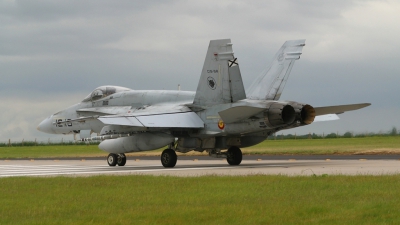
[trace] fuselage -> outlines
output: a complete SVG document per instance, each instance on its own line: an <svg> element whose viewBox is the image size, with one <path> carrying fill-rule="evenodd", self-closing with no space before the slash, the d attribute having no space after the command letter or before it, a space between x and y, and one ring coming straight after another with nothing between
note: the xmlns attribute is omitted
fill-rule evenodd
<svg viewBox="0 0 400 225"><path fill-rule="evenodd" d="M141 111L144 107L155 106L173 107L175 106L191 104L194 98L195 92L185 91L169 91L147 90L131 90L113 94L106 97L95 100L83 101L73 105L48 117L39 124L38 130L48 133L57 134L68 134L82 130L91 130L98 134L104 125L99 120L86 120L82 122L77 121L68 123L63 123L66 121L72 121L81 118L93 116L101 116L113 114L135 113ZM90 109L100 109L100 108L111 109L108 113L104 113L94 112L95 110L90 111ZM80 109L89 109L86 111Z"/></svg>
<svg viewBox="0 0 400 225"><path fill-rule="evenodd" d="M123 91L105 94L108 89L115 86L103 86L95 90L81 102L67 108L52 115L40 123L38 129L44 132L56 134L61 134L82 133L84 131L88 131L102 135L105 133L104 127L111 128L96 118L104 116L117 115L136 116L141 115L175 113L191 111L196 113L204 124L203 128L194 129L180 128L170 129L163 127L157 127L147 128L118 126L116 133L123 133L164 132L182 140L190 140L187 138L195 138L205 143L210 138L214 141L213 146L215 146L215 137L224 137L223 146L228 146L225 142L240 139L241 145L252 145L265 139L268 135L281 129L301 125L300 119L298 115L301 109L295 105L299 103L292 103L264 100L256 100L244 99L233 103L217 104L204 107L198 107L192 104L196 93L188 91L134 90L118 87ZM285 118L281 116L285 106L290 108L289 117ZM230 116L225 121L221 117L224 113ZM103 89L103 93L97 93L99 89ZM293 105L297 111L291 106L289 104ZM248 119L249 115L253 115Z"/></svg>

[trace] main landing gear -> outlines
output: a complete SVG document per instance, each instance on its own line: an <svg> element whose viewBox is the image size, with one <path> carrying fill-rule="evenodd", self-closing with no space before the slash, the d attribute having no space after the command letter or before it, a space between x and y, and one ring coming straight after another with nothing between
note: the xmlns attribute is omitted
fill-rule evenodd
<svg viewBox="0 0 400 225"><path fill-rule="evenodd" d="M227 161L229 164L230 165L239 165L241 163L242 159L242 153L240 149L241 148L235 147L237 146L233 146L229 148L226 154L227 160Z"/></svg>
<svg viewBox="0 0 400 225"><path fill-rule="evenodd" d="M227 161L229 165L233 165L233 166L237 165L241 165L240 164L242 160L242 152L239 147L233 146L232 146L225 152L221 152L221 150L219 149L215 149L209 150L209 155L210 157L219 158L226 158Z"/></svg>
<svg viewBox="0 0 400 225"><path fill-rule="evenodd" d="M116 166L116 165L120 166L124 166L126 163L126 158L125 154L121 153L122 154L118 154L110 153L107 158L108 165L111 166Z"/></svg>
<svg viewBox="0 0 400 225"><path fill-rule="evenodd" d="M174 167L176 165L177 161L177 157L176 152L172 149L166 149L162 152L161 157L161 162L164 167L169 168Z"/></svg>
<svg viewBox="0 0 400 225"><path fill-rule="evenodd" d="M222 158L226 158L229 165L240 165L240 164L242 160L242 152L239 147L233 146L232 146L225 152L220 152L220 150L213 150L209 152L210 157ZM177 157L176 152L172 148L168 148L163 151L161 155L161 162L163 166L167 168L171 168L175 166L177 162ZM121 153L121 154L110 153L107 158L108 165L111 166L124 166L126 163L126 158L125 154Z"/></svg>

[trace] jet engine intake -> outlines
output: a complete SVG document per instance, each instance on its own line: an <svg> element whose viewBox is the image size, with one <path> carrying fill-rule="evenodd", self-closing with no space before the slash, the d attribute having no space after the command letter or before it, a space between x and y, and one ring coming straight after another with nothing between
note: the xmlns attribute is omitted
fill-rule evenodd
<svg viewBox="0 0 400 225"><path fill-rule="evenodd" d="M294 108L290 105L286 103L280 103L276 102L276 103L271 104L268 110L264 112L264 117L265 121L270 127L274 127L286 124L290 124L294 122L296 118L296 113Z"/></svg>

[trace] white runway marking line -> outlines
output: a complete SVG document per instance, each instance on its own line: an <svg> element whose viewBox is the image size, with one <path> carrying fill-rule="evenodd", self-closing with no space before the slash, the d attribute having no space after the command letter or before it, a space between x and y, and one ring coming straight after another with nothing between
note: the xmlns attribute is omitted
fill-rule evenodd
<svg viewBox="0 0 400 225"><path fill-rule="evenodd" d="M39 176L60 175L67 175L88 174L94 174L115 173L139 173L148 172L169 171L190 170L201 170L220 169L224 169L229 168L233 169L233 167L208 167L204 168L192 168L172 169L167 169L163 168L159 169L154 169L134 170L116 170L96 171L52 171L48 173L38 173L18 174L20 173L14 174L8 174L0 175L0 177L24 176Z"/></svg>
<svg viewBox="0 0 400 225"><path fill-rule="evenodd" d="M114 172L123 172L119 170L121 169L131 171L133 171L128 168L140 168L144 166L137 166L115 167L111 167L103 165L84 166L78 165L63 165L65 166L57 165L41 165L35 166L13 165L8 166L0 166L0 177L15 176L27 176L55 174L66 174L85 173L92 169L93 173ZM158 167L161 165L148 165L145 167Z"/></svg>
<svg viewBox="0 0 400 225"><path fill-rule="evenodd" d="M53 167L59 167L63 168L70 167L78 167L99 168L124 168L122 167L112 167L105 165L35 165L2 165L1 167L0 165L0 169L7 169L11 167L20 168L29 168L48 167L52 168ZM139 165L135 166L131 165L133 166L124 166L125 168L130 167L144 167ZM161 165L146 165L146 167L156 167Z"/></svg>
<svg viewBox="0 0 400 225"><path fill-rule="evenodd" d="M88 168L82 167L73 168L75 167L58 168L60 169L52 168L43 168L39 167L37 168L31 168L31 170L15 169L4 170L4 172L6 172L11 173L9 172L18 173L29 173L33 171L44 171L42 172L49 171L76 171L89 169L93 169L95 168L86 167ZM99 169L101 169L100 167ZM1 172L0 174L2 174Z"/></svg>
<svg viewBox="0 0 400 225"><path fill-rule="evenodd" d="M193 164L186 164L178 165L177 167L168 169L167 168L149 169L147 168L156 167L161 167L161 165L136 165L120 167L110 167L106 165L36 165L4 165L0 166L0 177L21 176L39 176L62 175L94 174L102 174L113 173L117 174L122 173L135 173L158 172L181 171L206 170L237 169L241 169L245 168L250 169L255 169L265 167L281 167L288 168L287 166L293 163L274 163L276 162L266 165L265 163L261 164L243 164L240 167L223 165L219 166L214 166L217 164L201 164L200 167L190 168ZM144 168L142 169L135 170L135 168ZM185 168L178 168L182 166Z"/></svg>
<svg viewBox="0 0 400 225"><path fill-rule="evenodd" d="M261 167L267 167L280 166L278 165L270 165L249 165L238 167L227 166L215 167L217 166L207 167L206 165L202 165L206 167L186 168L188 167L182 168L177 167L169 169L165 168L153 169L144 169L134 170L135 168L139 168L160 167L160 165L129 166L119 167L112 167L100 165L87 166L75 165L68 165L64 166L60 165L48 165L30 166L18 165L0 166L1 171L0 173L0 177L30 176L39 176L62 175L69 175L88 174L127 173L161 172L191 170L201 170L224 169L254 168ZM180 165L183 166L189 166L187 165Z"/></svg>

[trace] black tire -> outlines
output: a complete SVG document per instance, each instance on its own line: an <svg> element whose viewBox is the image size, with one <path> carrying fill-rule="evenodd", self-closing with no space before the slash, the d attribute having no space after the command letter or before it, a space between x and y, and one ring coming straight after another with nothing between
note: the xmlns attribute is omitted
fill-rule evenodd
<svg viewBox="0 0 400 225"><path fill-rule="evenodd" d="M124 166L126 163L126 159L127 161L125 154L121 153L123 154L118 154L117 165L120 166Z"/></svg>
<svg viewBox="0 0 400 225"><path fill-rule="evenodd" d="M240 165L240 164L242 160L242 153L240 149L241 148L235 147L237 146L233 146L229 148L227 152L227 161L229 164L230 165Z"/></svg>
<svg viewBox="0 0 400 225"><path fill-rule="evenodd" d="M161 157L161 162L164 167L169 168L174 167L176 165L177 161L177 156L174 150L170 149L166 149L162 152Z"/></svg>
<svg viewBox="0 0 400 225"><path fill-rule="evenodd" d="M107 162L109 166L116 166L118 158L116 154L112 153L110 153L107 158Z"/></svg>

